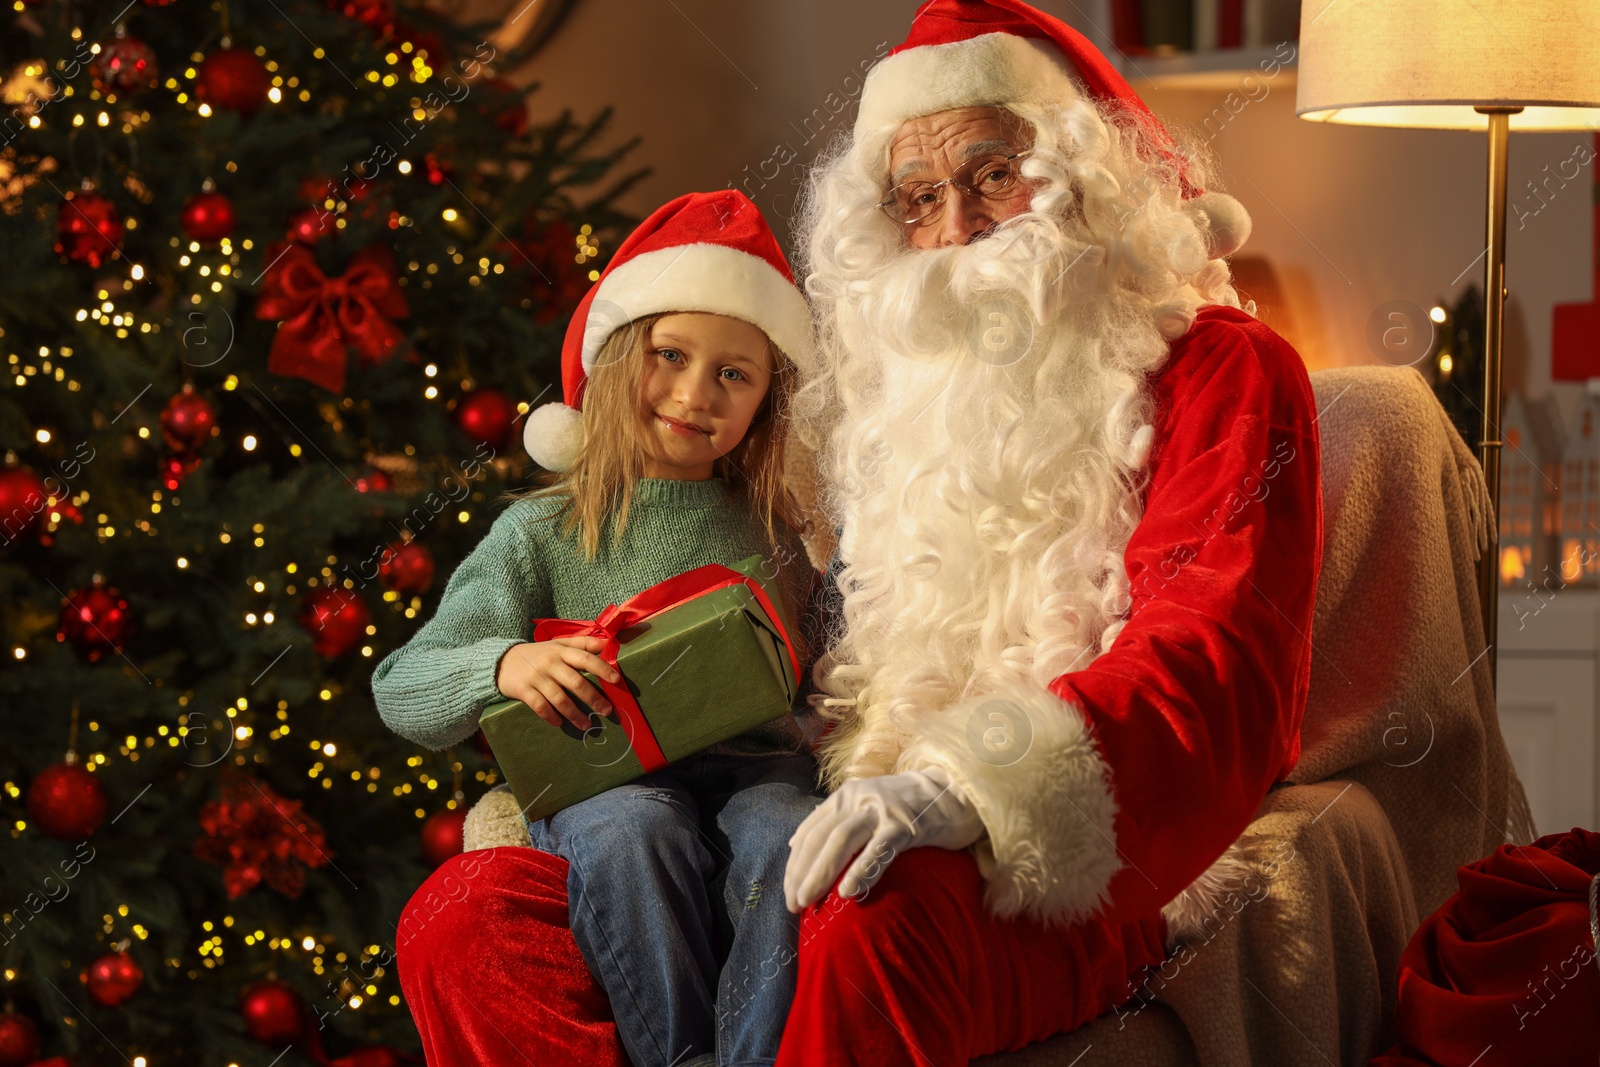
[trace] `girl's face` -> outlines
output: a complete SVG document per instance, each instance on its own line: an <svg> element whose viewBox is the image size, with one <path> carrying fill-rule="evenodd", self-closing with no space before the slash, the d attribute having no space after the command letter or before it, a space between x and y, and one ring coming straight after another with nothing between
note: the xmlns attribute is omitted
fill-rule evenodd
<svg viewBox="0 0 1600 1067"><path fill-rule="evenodd" d="M715 460L739 446L769 389L773 375L767 335L760 328L741 320L716 314L696 312L664 315L653 324L645 351L640 396L645 462L644 477L703 481L713 476Z"/></svg>

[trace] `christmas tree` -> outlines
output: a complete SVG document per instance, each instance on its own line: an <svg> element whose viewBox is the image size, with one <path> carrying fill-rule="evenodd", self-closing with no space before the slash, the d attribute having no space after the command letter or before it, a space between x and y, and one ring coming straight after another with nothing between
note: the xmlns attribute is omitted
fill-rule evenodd
<svg viewBox="0 0 1600 1067"><path fill-rule="evenodd" d="M370 671L432 612L431 597L533 470L520 451L518 415L559 393L558 350L568 315L599 270L608 241L631 223L612 206L638 173L618 178L619 150L596 147L606 118L529 123L522 91L497 76L523 59L425 9L375 0L8 2L0 38L0 351L8 363L0 401L0 603L4 604L0 766L0 1067L29 1063L122 1064L392 1063L418 1046L393 965L399 909L436 863L459 849L462 812L497 776L483 749L426 752L388 733L371 703Z"/></svg>

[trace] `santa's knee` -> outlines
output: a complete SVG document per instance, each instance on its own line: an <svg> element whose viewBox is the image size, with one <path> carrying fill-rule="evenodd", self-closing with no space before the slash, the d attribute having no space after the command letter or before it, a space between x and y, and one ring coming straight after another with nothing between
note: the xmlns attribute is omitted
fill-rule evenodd
<svg viewBox="0 0 1600 1067"><path fill-rule="evenodd" d="M934 906L956 901L965 902L981 883L975 860L968 851L920 846L890 857L880 879L870 892L869 897L876 895L879 899L904 895L914 898L925 906Z"/></svg>
<svg viewBox="0 0 1600 1067"><path fill-rule="evenodd" d="M981 879L970 854L931 847L913 849L893 858L875 885L853 899L839 896L836 888L804 915L800 935L801 966L813 970L850 972L868 967L874 960L903 955L908 945L930 939L942 940L968 921L970 909L981 907Z"/></svg>
<svg viewBox="0 0 1600 1067"><path fill-rule="evenodd" d="M484 911L497 893L503 893L505 888L497 883L496 875L503 872L492 863L496 850L481 850L453 856L435 870L406 903L397 924L395 942L397 959L402 972L445 971L469 959L471 954L461 952L459 947L481 934L485 922Z"/></svg>

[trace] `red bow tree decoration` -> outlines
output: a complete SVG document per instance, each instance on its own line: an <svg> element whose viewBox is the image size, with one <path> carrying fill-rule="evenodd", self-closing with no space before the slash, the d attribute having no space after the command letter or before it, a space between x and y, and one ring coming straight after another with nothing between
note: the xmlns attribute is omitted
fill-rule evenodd
<svg viewBox="0 0 1600 1067"><path fill-rule="evenodd" d="M255 312L258 319L281 320L266 366L274 374L304 378L334 393L342 392L346 376L347 346L355 349L363 366L380 363L399 351L406 336L391 320L410 316L406 299L396 280L392 253L385 245L372 245L354 254L342 276L330 278L321 271L314 251L303 245L276 244L268 249L269 266Z"/></svg>
<svg viewBox="0 0 1600 1067"><path fill-rule="evenodd" d="M224 868L224 885L231 901L263 882L293 900L304 890L305 869L321 866L329 861L323 827L301 811L302 802L285 798L250 776L238 773L225 776L220 788L220 799L203 805L198 819L204 835L192 846L197 857Z"/></svg>

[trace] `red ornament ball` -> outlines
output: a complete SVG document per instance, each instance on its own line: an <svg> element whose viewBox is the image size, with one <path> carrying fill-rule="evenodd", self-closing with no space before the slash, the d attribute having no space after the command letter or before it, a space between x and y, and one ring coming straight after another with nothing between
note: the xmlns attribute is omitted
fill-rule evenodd
<svg viewBox="0 0 1600 1067"><path fill-rule="evenodd" d="M183 391L173 396L164 407L159 417L163 437L168 447L176 453L194 453L211 436L217 425L215 410L207 398L186 386Z"/></svg>
<svg viewBox="0 0 1600 1067"><path fill-rule="evenodd" d="M213 191L199 193L191 197L183 206L180 218L180 224L185 234L193 240L206 242L219 241L235 232L236 216L231 200L223 194Z"/></svg>
<svg viewBox="0 0 1600 1067"><path fill-rule="evenodd" d="M529 124L527 108L522 90L514 83L507 79L498 77L489 79L483 84L495 94L488 106L493 107L498 103L500 108L493 114L495 125L504 132L515 137L525 133Z"/></svg>
<svg viewBox="0 0 1600 1067"><path fill-rule="evenodd" d="M75 525L83 525L84 519L82 511L69 501L58 501L55 506L47 509L50 514L50 522L39 534L39 543L46 548L53 546L55 542L54 530L69 522Z"/></svg>
<svg viewBox="0 0 1600 1067"><path fill-rule="evenodd" d="M297 1043L304 1035L306 1028L306 1014L304 1004L299 994L285 983L269 979L246 988L240 994L240 1011L247 1031L252 1038L267 1044Z"/></svg>
<svg viewBox="0 0 1600 1067"><path fill-rule="evenodd" d="M28 1017L14 1012L0 1013L0 1067L22 1067L33 1062L39 1054L40 1040L37 1029Z"/></svg>
<svg viewBox="0 0 1600 1067"><path fill-rule="evenodd" d="M424 160L426 177L429 183L435 185L441 185L453 180L455 169L454 165L440 158L437 153L430 151L425 154Z"/></svg>
<svg viewBox="0 0 1600 1067"><path fill-rule="evenodd" d="M228 47L213 51L203 60L196 74L196 97L210 105L237 111L247 115L252 114L265 102L269 86L269 76L260 58L246 48Z"/></svg>
<svg viewBox="0 0 1600 1067"><path fill-rule="evenodd" d="M396 1050L383 1046L371 1046L355 1049L335 1061L339 1067L401 1067L406 1062Z"/></svg>
<svg viewBox="0 0 1600 1067"><path fill-rule="evenodd" d="M162 482L169 491L179 490L184 479L201 465L202 459L197 453L184 453L167 457L162 466Z"/></svg>
<svg viewBox="0 0 1600 1067"><path fill-rule="evenodd" d="M298 621L312 635L314 652L326 659L334 659L349 653L360 645L366 636L366 629L370 622L370 612L364 600L354 592L339 588L324 588L312 592L306 597Z"/></svg>
<svg viewBox="0 0 1600 1067"><path fill-rule="evenodd" d="M395 25L395 9L394 0L329 0L329 7L339 10L346 16L362 23L379 35L392 31Z"/></svg>
<svg viewBox="0 0 1600 1067"><path fill-rule="evenodd" d="M406 596L421 595L430 588L435 573L435 564L431 552L418 541L391 544L380 559L379 568L380 579L386 588Z"/></svg>
<svg viewBox="0 0 1600 1067"><path fill-rule="evenodd" d="M127 600L114 588L97 584L85 589L81 588L69 594L61 610L57 637L59 641L70 641L91 663L98 662L106 653L119 651L131 629L131 617Z"/></svg>
<svg viewBox="0 0 1600 1067"><path fill-rule="evenodd" d="M497 450L503 449L518 415L517 406L508 396L494 389L482 388L473 391L461 399L455 410L455 420L459 428L470 438L490 445Z"/></svg>
<svg viewBox="0 0 1600 1067"><path fill-rule="evenodd" d="M361 493L376 492L389 492L393 490L393 481L391 476L380 468L374 468L368 472L357 477L354 482L356 490Z"/></svg>
<svg viewBox="0 0 1600 1067"><path fill-rule="evenodd" d="M326 206L326 201L330 199L337 200L341 198L333 181L322 173L313 173L305 176L300 182L297 192L298 198L308 202L315 206Z"/></svg>
<svg viewBox="0 0 1600 1067"><path fill-rule="evenodd" d="M423 855L431 866L437 867L450 858L463 853L465 810L459 809L437 811L424 822L420 838Z"/></svg>
<svg viewBox="0 0 1600 1067"><path fill-rule="evenodd" d="M138 990L142 984L144 973L132 956L125 951L105 954L95 959L83 973L82 978L91 999L101 1006L113 1007L131 998Z"/></svg>
<svg viewBox="0 0 1600 1067"><path fill-rule="evenodd" d="M117 253L126 230L115 203L108 198L92 192L81 191L75 193L62 202L58 209L56 253L66 255L72 262L85 263L97 269Z"/></svg>
<svg viewBox="0 0 1600 1067"><path fill-rule="evenodd" d="M108 804L107 794L99 779L76 763L64 762L42 770L28 787L26 805L29 816L46 835L62 840L81 839L91 836L106 815Z"/></svg>
<svg viewBox="0 0 1600 1067"><path fill-rule="evenodd" d="M448 65L450 58L450 51L444 39L435 32L397 23L394 32L395 42L403 47L407 42L413 46L409 54L425 56L427 65L436 71L441 70Z"/></svg>
<svg viewBox="0 0 1600 1067"><path fill-rule="evenodd" d="M35 526L47 509L48 494L43 483L32 470L24 466L0 468L0 546L9 544Z"/></svg>
<svg viewBox="0 0 1600 1067"><path fill-rule="evenodd" d="M589 277L591 259L586 256L583 263L577 262L578 233L566 219L560 217L544 221L530 218L523 228L524 239L518 242L502 242L496 246L514 270L520 265L531 267L528 281L538 283L533 287L538 306L534 319L540 322L569 319L593 283Z"/></svg>
<svg viewBox="0 0 1600 1067"><path fill-rule="evenodd" d="M332 230L332 217L330 213L313 208L297 212L289 219L287 234L289 240L307 245L314 245Z"/></svg>
<svg viewBox="0 0 1600 1067"><path fill-rule="evenodd" d="M159 81L159 68L153 48L133 36L124 36L112 40L104 46L91 64L91 74L95 87L103 93L122 91L133 93L155 87Z"/></svg>

